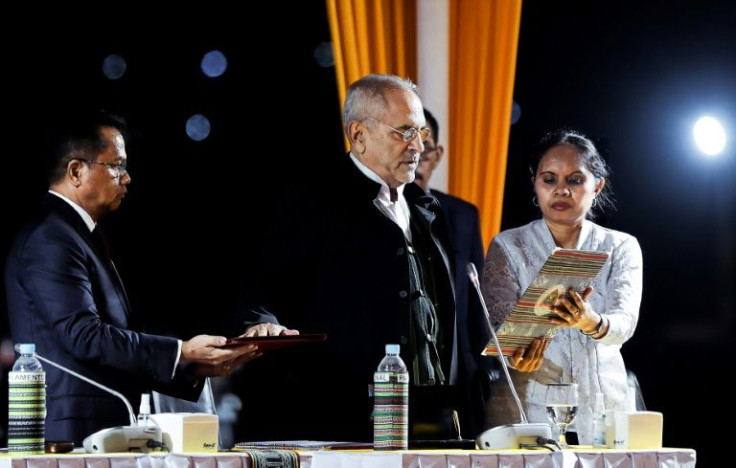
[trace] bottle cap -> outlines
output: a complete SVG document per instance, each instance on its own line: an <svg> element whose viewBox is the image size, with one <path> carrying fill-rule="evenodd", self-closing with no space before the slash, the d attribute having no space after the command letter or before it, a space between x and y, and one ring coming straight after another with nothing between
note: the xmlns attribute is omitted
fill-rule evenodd
<svg viewBox="0 0 736 468"><path fill-rule="evenodd" d="M386 354L394 354L398 355L400 351L400 345L398 344L388 344L386 345L385 346L385 350Z"/></svg>
<svg viewBox="0 0 736 468"><path fill-rule="evenodd" d="M24 344L19 344L18 349L20 354L34 354L35 352L35 344L31 343L22 343Z"/></svg>
<svg viewBox="0 0 736 468"><path fill-rule="evenodd" d="M150 399L150 394L144 392L141 396L141 401L140 405L139 414L151 414Z"/></svg>

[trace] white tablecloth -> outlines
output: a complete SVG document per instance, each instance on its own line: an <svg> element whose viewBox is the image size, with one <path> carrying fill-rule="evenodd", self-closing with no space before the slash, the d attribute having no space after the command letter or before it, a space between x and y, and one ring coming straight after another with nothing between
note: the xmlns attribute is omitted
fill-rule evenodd
<svg viewBox="0 0 736 468"><path fill-rule="evenodd" d="M300 464L303 468L514 468L624 468L628 467L645 468L693 468L696 463L696 452L691 449L665 449L655 450L567 450L555 452L541 451L435 451L431 450L395 452L345 451L299 452ZM0 456L0 468L251 468L250 457L239 453L221 453L217 454L107 454L103 455L75 454L19 457Z"/></svg>
<svg viewBox="0 0 736 468"><path fill-rule="evenodd" d="M555 452L537 450L531 451L413 451L392 453L382 452L333 452L329 451L304 453L300 458L301 466L305 468L399 468L481 468L616 468L634 467L639 468L694 468L696 461L696 452L690 449L661 449L656 451L640 450L608 450L598 451L566 450Z"/></svg>

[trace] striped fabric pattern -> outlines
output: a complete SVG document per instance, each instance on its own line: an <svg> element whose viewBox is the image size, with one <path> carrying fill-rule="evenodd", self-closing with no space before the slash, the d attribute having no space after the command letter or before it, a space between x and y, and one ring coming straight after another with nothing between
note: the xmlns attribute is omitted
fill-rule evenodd
<svg viewBox="0 0 736 468"><path fill-rule="evenodd" d="M408 446L408 416L409 382L408 373L384 372L376 372L374 379L374 450L406 450Z"/></svg>
<svg viewBox="0 0 736 468"><path fill-rule="evenodd" d="M23 455L44 454L45 436L45 423L46 409L45 405L46 391L45 372L9 372L8 381L8 451L14 455Z"/></svg>
<svg viewBox="0 0 736 468"><path fill-rule="evenodd" d="M571 288L581 293L590 285L609 257L607 252L588 251L568 249L555 249L547 260L534 280L514 306L509 316L497 332L497 336L504 356L511 356L518 349L528 347L536 337L553 338L559 327L549 322L548 318L554 315L551 310L559 296L565 294ZM482 355L498 355L498 351L492 340L483 351Z"/></svg>

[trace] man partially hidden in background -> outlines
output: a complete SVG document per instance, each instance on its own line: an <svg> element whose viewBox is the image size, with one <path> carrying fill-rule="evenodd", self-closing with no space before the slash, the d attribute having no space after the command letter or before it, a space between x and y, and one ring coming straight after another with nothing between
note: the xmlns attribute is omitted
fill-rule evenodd
<svg viewBox="0 0 736 468"><path fill-rule="evenodd" d="M463 360L469 366L465 375L469 382L462 387L468 390L467 400L483 399L479 393L485 379L483 373L495 373L498 366L494 358L480 356L476 350L486 344L472 342L477 335L471 332L469 318L476 317L483 313L481 310L469 311L469 307L480 307L475 291L467 276L467 266L470 261L475 265L479 274L483 271L484 251L480 229L479 213L476 206L462 199L435 189L431 189L429 183L433 173L444 156L444 147L439 142L439 127L437 119L425 107L424 115L431 132L425 141L416 172L415 183L438 200L443 212L450 243L447 249L449 254L454 257L455 270L454 274L456 309L460 349ZM481 414L469 409L467 413L466 424L470 432L478 432L482 430L483 419Z"/></svg>

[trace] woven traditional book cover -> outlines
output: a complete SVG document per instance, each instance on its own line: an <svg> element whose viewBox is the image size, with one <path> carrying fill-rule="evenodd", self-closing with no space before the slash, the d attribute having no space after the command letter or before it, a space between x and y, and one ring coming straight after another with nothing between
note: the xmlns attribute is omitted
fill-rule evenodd
<svg viewBox="0 0 736 468"><path fill-rule="evenodd" d="M534 280L514 306L510 315L496 333L504 356L510 356L521 347L527 348L536 337L553 338L560 327L549 322L548 318L554 315L551 310L560 295L566 294L569 288L582 292L591 284L609 257L609 253L601 252L557 248L551 253ZM498 355L498 351L492 340L483 351L482 355Z"/></svg>

